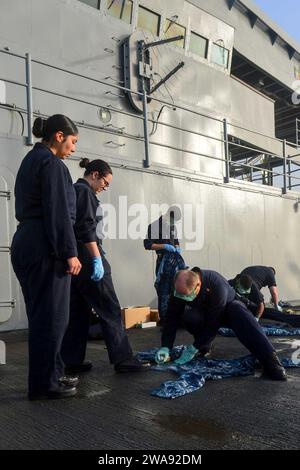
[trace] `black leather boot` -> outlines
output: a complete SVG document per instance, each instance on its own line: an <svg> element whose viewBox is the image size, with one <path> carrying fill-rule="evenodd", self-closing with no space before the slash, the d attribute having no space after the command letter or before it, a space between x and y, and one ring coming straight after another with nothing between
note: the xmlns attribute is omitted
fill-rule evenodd
<svg viewBox="0 0 300 470"><path fill-rule="evenodd" d="M54 389L37 393L31 392L28 395L28 399L31 400L57 399L71 398L72 397L76 395L77 391L76 387L73 387L65 385L61 383L59 383L57 387Z"/></svg>
<svg viewBox="0 0 300 470"><path fill-rule="evenodd" d="M263 373L261 377L279 381L287 381L287 379L286 372L279 359L275 351L262 363L263 367Z"/></svg>

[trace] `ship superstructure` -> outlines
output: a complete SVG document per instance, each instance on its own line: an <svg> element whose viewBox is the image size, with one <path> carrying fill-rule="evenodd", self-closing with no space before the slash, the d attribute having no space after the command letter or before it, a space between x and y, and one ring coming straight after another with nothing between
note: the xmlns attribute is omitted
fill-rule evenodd
<svg viewBox="0 0 300 470"><path fill-rule="evenodd" d="M144 251L142 240L144 224L151 221L151 205L160 204L200 207L199 213L191 212L193 232L200 234L197 247L183 234L184 256L187 264L217 270L229 278L250 264L276 265L281 297L292 298L297 296L300 265L297 242L300 224L299 201L300 110L297 89L300 78L300 46L259 10L252 1L226 0L164 0L51 0L3 0L1 4L0 29L0 210L1 217L0 234L0 331L27 327L22 296L10 264L10 242L16 228L13 191L16 174L21 161L34 142L30 130L34 117L62 113L71 117L81 130L77 155L67 162L74 180L82 174L78 166L81 157L106 159L114 169L114 184L101 202L113 205L116 211L115 237L109 230L104 245L113 267L115 283L122 305L153 304L156 296L153 288L154 257ZM148 208L148 219L140 222L140 238L129 237L130 223L138 225L139 205ZM120 217L125 214L128 224L125 229Z"/></svg>

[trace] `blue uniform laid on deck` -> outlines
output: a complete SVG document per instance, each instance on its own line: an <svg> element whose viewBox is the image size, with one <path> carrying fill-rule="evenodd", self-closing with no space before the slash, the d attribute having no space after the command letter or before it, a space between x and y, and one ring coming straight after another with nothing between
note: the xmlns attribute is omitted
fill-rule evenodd
<svg viewBox="0 0 300 470"><path fill-rule="evenodd" d="M71 275L67 274L67 258L77 257L77 249L73 226L75 221L76 197L69 171L60 158L54 155L44 143L37 143L24 159L19 169L15 185L16 215L19 225L13 238L11 251L13 268L22 287L29 324L29 394L33 395L50 391L56 389L60 377L64 376L64 366L60 353L62 340L68 323Z"/></svg>
<svg viewBox="0 0 300 470"><path fill-rule="evenodd" d="M104 255L100 240L97 236L96 229L99 219L97 212L99 201L89 184L84 178L80 178L74 185L77 197L77 214L75 228L76 237L78 245L78 256L82 264L82 269L79 275L72 279L70 314L70 322L63 342L62 355L65 362L68 366L82 364L85 358L91 309L94 309L99 318L108 352L110 363L117 364L132 357L132 350L122 323L120 305L114 289L110 266ZM104 269L104 275L102 279L96 282L91 279L92 267L91 257L84 243L97 242L101 256Z"/></svg>
<svg viewBox="0 0 300 470"><path fill-rule="evenodd" d="M202 281L200 292L193 301L188 302L173 295L170 298L166 321L163 329L161 341L162 347L172 348L176 337L176 331L182 324L194 336L194 347L203 353L208 351L212 342L217 334L220 327L225 326L230 327L244 346L262 363L269 358L274 351L273 347L251 313L242 302L235 300L235 291L221 275L216 272L197 268L193 268L194 271L200 274Z"/></svg>

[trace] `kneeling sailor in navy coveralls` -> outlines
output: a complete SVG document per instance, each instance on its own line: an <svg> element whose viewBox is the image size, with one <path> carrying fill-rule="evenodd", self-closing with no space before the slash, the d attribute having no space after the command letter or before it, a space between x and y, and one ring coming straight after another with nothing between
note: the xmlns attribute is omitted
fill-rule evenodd
<svg viewBox="0 0 300 470"><path fill-rule="evenodd" d="M272 345L251 313L242 302L235 300L236 296L235 291L221 275L214 271L202 270L194 268L190 270L179 271L175 277L173 294L170 299L166 321L163 328L161 342L162 346L156 354L156 362L161 363L167 362L170 358L170 353L176 337L176 332L179 326L184 325L194 338L194 343L186 348L175 363L184 364L193 359L199 352L203 354L208 351L211 343L217 334L220 327L225 326L231 328L241 342L262 364L264 371L264 375L274 380L286 380L285 370L281 364Z"/></svg>
<svg viewBox="0 0 300 470"><path fill-rule="evenodd" d="M84 361L86 352L91 308L95 311L99 318L110 361L118 372L142 371L147 365L140 362L134 357L122 322L120 305L114 289L110 265L106 259L101 243L96 231L97 225L101 218L97 212L100 203L95 194L107 190L112 180L112 171L109 165L101 160L90 161L85 158L80 162L80 166L85 169L84 177L79 179L74 185L77 197L77 210L75 228L79 258L82 264L82 269L79 276L73 279L71 290L70 317L69 326L63 342L62 356L67 366L66 373L72 373L88 371L92 366L91 361Z"/></svg>
<svg viewBox="0 0 300 470"><path fill-rule="evenodd" d="M64 366L60 353L62 340L68 325L71 276L79 273L81 265L77 257L77 249L73 226L75 219L76 204L74 188L69 171L62 161L75 151L78 134L75 124L64 115L55 115L46 120L39 118L34 121L33 134L37 137L42 137L42 142L36 144L23 160L17 175L15 187L15 198L16 218L20 222L12 242L11 257L14 270L21 285L25 301L29 332L28 340L29 346L29 399L54 398L66 398L75 395L78 379L64 377Z"/></svg>

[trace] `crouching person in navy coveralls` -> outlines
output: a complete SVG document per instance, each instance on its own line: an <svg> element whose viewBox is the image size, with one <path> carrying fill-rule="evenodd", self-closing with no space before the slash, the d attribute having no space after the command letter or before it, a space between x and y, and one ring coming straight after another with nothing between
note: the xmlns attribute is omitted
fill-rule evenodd
<svg viewBox="0 0 300 470"><path fill-rule="evenodd" d="M190 270L178 271L175 277L173 294L170 298L166 321L163 328L161 342L162 346L156 354L156 362L163 363L170 360L170 350L173 346L175 340L177 328L183 323L185 327L194 337L194 343L186 348L176 362L178 364L185 364L194 358L198 353L207 351L222 325L232 329L243 345L259 360L263 367L265 376L274 380L286 380L286 373L278 358L274 349L262 329L253 316L243 303L235 299L235 291L221 275L214 271L202 270L194 268Z"/></svg>
<svg viewBox="0 0 300 470"><path fill-rule="evenodd" d="M83 159L80 163L81 168L85 168L84 177L79 179L74 185L77 197L77 211L75 227L79 258L83 267L78 277L72 279L70 313L70 322L63 343L62 356L67 366L66 373L74 373L88 371L92 366L91 361L84 361L86 352L91 308L95 311L99 318L110 361L118 372L141 371L149 365L141 363L134 357L125 331L122 323L120 305L114 289L110 266L106 258L96 231L97 224L101 218L97 212L100 203L95 194L107 190L112 180L112 171L109 165L104 161Z"/></svg>
<svg viewBox="0 0 300 470"><path fill-rule="evenodd" d="M76 197L69 171L62 161L75 151L78 134L75 124L68 118L62 115L55 115L46 120L39 118L34 121L33 134L37 137L42 137L42 142L36 144L23 160L17 175L15 187L15 199L16 215L19 225L12 241L11 256L13 267L22 288L28 318L29 338L29 399L52 398L66 398L76 395L76 379L64 377L64 365L60 353L62 341L68 324L71 276L77 276L82 266L77 257L77 248L73 225L75 221Z"/></svg>

